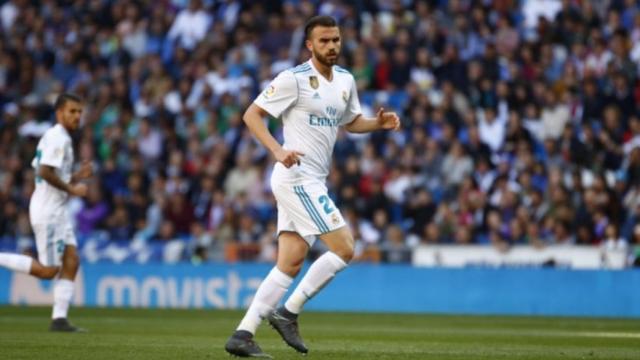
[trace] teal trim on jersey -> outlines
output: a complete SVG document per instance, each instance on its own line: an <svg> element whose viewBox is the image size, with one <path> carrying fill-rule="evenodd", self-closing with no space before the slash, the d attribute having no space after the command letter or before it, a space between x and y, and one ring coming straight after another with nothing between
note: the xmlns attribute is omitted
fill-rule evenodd
<svg viewBox="0 0 640 360"><path fill-rule="evenodd" d="M327 232L331 231L327 225L328 224L324 222L324 219L320 213L311 200L311 198L307 193L302 186L301 184L300 186L300 190L302 190L302 194L307 200L309 202L309 206L311 206L311 209L315 212L323 226L326 230L325 232Z"/></svg>
<svg viewBox="0 0 640 360"><path fill-rule="evenodd" d="M310 66L309 62L305 62L301 63L295 66L294 68L298 68L308 66Z"/></svg>
<svg viewBox="0 0 640 360"><path fill-rule="evenodd" d="M324 222L322 218L313 205L310 199L302 187L303 186L294 186L294 191L300 199L303 205L314 222L319 230L323 233L329 232L330 231L328 227Z"/></svg>
<svg viewBox="0 0 640 360"><path fill-rule="evenodd" d="M296 70L302 68L310 68L310 64L307 62L300 64L294 67L293 69Z"/></svg>
<svg viewBox="0 0 640 360"><path fill-rule="evenodd" d="M302 192L301 186L294 186L294 191L298 196L305 209L320 232L324 233L326 230L318 214L314 210L312 206L304 196Z"/></svg>
<svg viewBox="0 0 640 360"><path fill-rule="evenodd" d="M36 161L36 171L35 182L38 183L42 182L42 177L37 174L39 174L40 164L42 156L42 150L38 149L37 148L35 157Z"/></svg>
<svg viewBox="0 0 640 360"><path fill-rule="evenodd" d="M311 71L311 68L308 68L308 69L293 71L293 74L299 74L306 73Z"/></svg>
<svg viewBox="0 0 640 360"><path fill-rule="evenodd" d="M306 200L301 193L299 186L295 186L293 187L294 191L299 198L305 209L312 220L320 231L323 231L320 223L319 223L317 218L309 206L309 205Z"/></svg>
<svg viewBox="0 0 640 360"><path fill-rule="evenodd" d="M325 229L324 232L329 232L330 230L326 223L325 223L323 218L311 199L304 189L302 185L300 187L299 185L300 191L301 191L303 196L307 201L310 207L314 213L315 213L323 227Z"/></svg>
<svg viewBox="0 0 640 360"><path fill-rule="evenodd" d="M311 66L307 63L305 63L295 67L292 69L291 70L294 74L298 73L302 73L307 72L311 70Z"/></svg>
<svg viewBox="0 0 640 360"><path fill-rule="evenodd" d="M334 68L337 72L340 72L350 74L350 72L349 71L345 69L340 67L340 66L335 65Z"/></svg>

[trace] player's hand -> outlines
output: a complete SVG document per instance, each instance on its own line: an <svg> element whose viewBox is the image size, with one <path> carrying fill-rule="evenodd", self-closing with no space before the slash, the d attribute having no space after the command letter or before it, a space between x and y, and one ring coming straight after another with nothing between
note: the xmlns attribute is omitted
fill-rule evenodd
<svg viewBox="0 0 640 360"><path fill-rule="evenodd" d="M83 161L80 168L76 174L77 181L78 180L80 180L90 178L93 174L93 170L92 165L90 161Z"/></svg>
<svg viewBox="0 0 640 360"><path fill-rule="evenodd" d="M300 157L305 155L302 153L297 151L291 150L287 150L280 148L274 152L274 156L277 161L282 163L287 169L294 165L300 165Z"/></svg>
<svg viewBox="0 0 640 360"><path fill-rule="evenodd" d="M377 114L377 121L381 128L387 130L398 130L400 127L400 122L399 118L395 112L384 112L384 108L380 108Z"/></svg>
<svg viewBox="0 0 640 360"><path fill-rule="evenodd" d="M77 184L70 185L70 194L74 196L83 197L87 196L88 190L88 186L83 183L79 183Z"/></svg>

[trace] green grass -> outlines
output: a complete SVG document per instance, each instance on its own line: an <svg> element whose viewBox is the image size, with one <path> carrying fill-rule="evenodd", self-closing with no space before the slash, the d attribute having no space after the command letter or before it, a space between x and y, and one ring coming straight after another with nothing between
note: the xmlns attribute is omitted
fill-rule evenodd
<svg viewBox="0 0 640 360"><path fill-rule="evenodd" d="M308 312L301 316L301 330L311 353L304 359L436 359L440 360L455 359L640 359L640 320L527 317L416 315L314 313ZM91 330L85 334L60 334L47 332L50 308L0 307L0 359L228 359L223 349L224 343L242 316L238 311L107 309L74 308L70 311L73 323ZM263 349L278 359L303 359L282 342L274 331L263 324L256 337Z"/></svg>

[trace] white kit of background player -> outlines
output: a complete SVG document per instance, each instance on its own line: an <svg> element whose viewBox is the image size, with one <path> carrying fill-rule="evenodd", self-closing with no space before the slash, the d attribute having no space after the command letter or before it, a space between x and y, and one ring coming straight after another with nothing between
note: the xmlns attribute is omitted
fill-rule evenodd
<svg viewBox="0 0 640 360"><path fill-rule="evenodd" d="M72 174L74 155L70 132L76 130L79 126L83 107L80 98L71 94L61 94L55 102L56 124L45 132L38 144L32 165L36 171L35 190L31 198L29 209L31 225L35 236L38 255L38 261L26 255L4 253L0 253L0 265L12 270L30 274L43 279L54 279L54 302L50 330L69 332L84 331L69 323L67 316L69 305L73 296L75 279L79 265L76 239L66 207L69 196L87 196L87 185L78 181L88 178L93 174L89 163L83 163L79 171Z"/></svg>
<svg viewBox="0 0 640 360"><path fill-rule="evenodd" d="M227 352L240 357L268 357L252 339L262 319L266 318L288 344L300 353L309 352L298 332L297 316L305 303L321 290L338 272L345 268L353 256L353 237L340 212L329 197L325 183L330 168L332 152L340 126L351 132L368 132L380 129L399 129L399 118L393 113L378 111L376 119L362 116L354 78L349 72L335 65L340 51L340 32L334 19L327 16L317 16L308 21L305 28L306 45L313 55L309 61L279 74L246 111L243 119L251 131L265 147L271 151L277 161L271 179L271 187L277 202L278 220L278 257L276 265L260 285L245 316L225 346ZM298 273L316 237L320 238L329 250L314 262L283 307L276 307ZM283 119L284 143L282 147L269 132L262 120L268 115Z"/></svg>

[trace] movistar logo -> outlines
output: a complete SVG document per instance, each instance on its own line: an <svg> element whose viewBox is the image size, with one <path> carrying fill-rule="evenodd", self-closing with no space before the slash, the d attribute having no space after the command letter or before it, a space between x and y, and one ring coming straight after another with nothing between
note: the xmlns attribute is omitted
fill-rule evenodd
<svg viewBox="0 0 640 360"><path fill-rule="evenodd" d="M309 124L312 126L322 126L335 127L339 125L339 118L320 117L316 115L310 113L309 118Z"/></svg>
<svg viewBox="0 0 640 360"><path fill-rule="evenodd" d="M327 106L325 110L328 117L313 115L315 114L309 114L309 124L313 126L324 126L335 127L339 125L339 122L342 116L342 113L339 113L336 108L331 106Z"/></svg>

